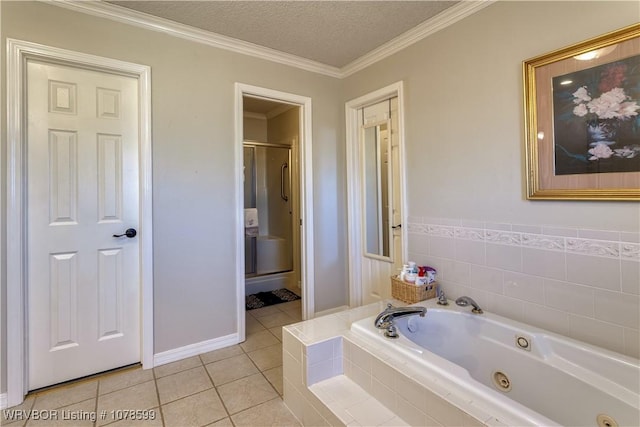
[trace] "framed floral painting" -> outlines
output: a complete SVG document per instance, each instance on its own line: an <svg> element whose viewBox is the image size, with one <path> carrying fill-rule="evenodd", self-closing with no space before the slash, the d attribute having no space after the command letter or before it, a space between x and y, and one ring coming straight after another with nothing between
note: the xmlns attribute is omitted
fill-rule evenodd
<svg viewBox="0 0 640 427"><path fill-rule="evenodd" d="M614 32L528 60L523 62L527 187L527 199L618 200L640 200L640 23Z"/></svg>

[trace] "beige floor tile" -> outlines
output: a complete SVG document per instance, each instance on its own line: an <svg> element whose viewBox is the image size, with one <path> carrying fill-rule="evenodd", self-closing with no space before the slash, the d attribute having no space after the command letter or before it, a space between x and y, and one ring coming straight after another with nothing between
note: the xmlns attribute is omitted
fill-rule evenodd
<svg viewBox="0 0 640 427"><path fill-rule="evenodd" d="M161 411L159 407L146 410L136 415L135 419L131 419L131 417L117 421L108 425L108 427L162 427L165 425L162 420ZM168 425L167 423L165 427L174 427Z"/></svg>
<svg viewBox="0 0 640 427"><path fill-rule="evenodd" d="M121 420L117 413L112 413L112 411L143 410L148 410L159 406L155 382L149 381L144 383L136 385L104 395L98 396L98 404L97 408L98 418L96 425L102 425ZM103 411L107 411L107 416L102 420L100 416Z"/></svg>
<svg viewBox="0 0 640 427"><path fill-rule="evenodd" d="M262 331L266 329L256 318L250 315L246 315L246 319L245 326L246 334L249 335Z"/></svg>
<svg viewBox="0 0 640 427"><path fill-rule="evenodd" d="M255 350L273 345L279 343L278 339L270 332L268 330L264 330L264 331L256 333L252 335L247 336L246 341L240 344L241 348L246 352L250 352Z"/></svg>
<svg viewBox="0 0 640 427"><path fill-rule="evenodd" d="M218 387L218 391L229 413L233 414L277 397L279 396L268 381L264 378L262 374L256 374L249 377L244 378Z"/></svg>
<svg viewBox="0 0 640 427"><path fill-rule="evenodd" d="M267 370L275 367L282 366L282 344L278 343L278 344L253 351L248 353L248 355L251 359L261 371Z"/></svg>
<svg viewBox="0 0 640 427"><path fill-rule="evenodd" d="M86 427L93 426L96 419L96 398L92 398L72 405L57 409L49 413L44 412L49 415L46 419L30 419L25 426L29 427L34 426L59 427Z"/></svg>
<svg viewBox="0 0 640 427"><path fill-rule="evenodd" d="M221 420L211 424L207 425L207 427L234 427L229 417L228 417Z"/></svg>
<svg viewBox="0 0 640 427"><path fill-rule="evenodd" d="M188 358L174 362L163 365L153 368L156 378L159 378L170 375L197 367L202 366L202 362L198 356L195 356Z"/></svg>
<svg viewBox="0 0 640 427"><path fill-rule="evenodd" d="M259 321L266 329L298 322L295 318L284 312L280 311L279 312L261 317L258 318Z"/></svg>
<svg viewBox="0 0 640 427"><path fill-rule="evenodd" d="M209 364L205 366L215 386L217 386L237 380L254 374L259 372L255 365L248 356L243 353L243 354Z"/></svg>
<svg viewBox="0 0 640 427"><path fill-rule="evenodd" d="M276 326L278 327L270 328L269 330L281 343L282 341L282 326Z"/></svg>
<svg viewBox="0 0 640 427"><path fill-rule="evenodd" d="M296 310L301 313L301 299L297 299L299 300L291 301L279 304L276 306L282 311L289 311Z"/></svg>
<svg viewBox="0 0 640 427"><path fill-rule="evenodd" d="M214 387L204 367L199 367L157 379L158 393L160 397L160 402L163 404L194 394L208 389Z"/></svg>
<svg viewBox="0 0 640 427"><path fill-rule="evenodd" d="M272 306L263 307L258 309L248 310L247 313L248 314L256 318L259 318L268 315L274 314L280 312L281 312L277 306L276 305L272 305Z"/></svg>
<svg viewBox="0 0 640 427"><path fill-rule="evenodd" d="M278 426L282 427L289 426L301 426L300 422L294 416L283 403L282 399L278 398L266 402L231 416L236 427L273 426Z"/></svg>
<svg viewBox="0 0 640 427"><path fill-rule="evenodd" d="M154 380L153 372L151 369L143 370L141 367L137 368L115 373L109 374L99 378L99 395L105 394L132 386L138 384L152 380Z"/></svg>
<svg viewBox="0 0 640 427"><path fill-rule="evenodd" d="M284 311L284 313L288 314L294 321L295 323L303 321L302 320L302 314L300 310L290 310L288 311Z"/></svg>
<svg viewBox="0 0 640 427"><path fill-rule="evenodd" d="M21 404L12 407L5 410L0 411L0 426L5 426L9 425L13 427L21 426L25 425L27 420L23 418L24 411L30 411L35 401L35 396L27 396Z"/></svg>
<svg viewBox="0 0 640 427"><path fill-rule="evenodd" d="M283 395L283 369L284 368L281 366L263 371L263 373L267 379L273 386L280 395Z"/></svg>
<svg viewBox="0 0 640 427"><path fill-rule="evenodd" d="M166 426L195 427L199 427L222 419L228 416L228 415L215 389L210 389L161 406Z"/></svg>
<svg viewBox="0 0 640 427"><path fill-rule="evenodd" d="M97 394L98 380L91 380L89 381L84 381L68 385L62 386L35 394L35 401L33 406L33 410L54 409L59 408L84 401L91 398L95 398Z"/></svg>
<svg viewBox="0 0 640 427"><path fill-rule="evenodd" d="M242 354L243 354L242 348L238 345L235 345L228 347L206 353L200 355L203 364L207 364Z"/></svg>

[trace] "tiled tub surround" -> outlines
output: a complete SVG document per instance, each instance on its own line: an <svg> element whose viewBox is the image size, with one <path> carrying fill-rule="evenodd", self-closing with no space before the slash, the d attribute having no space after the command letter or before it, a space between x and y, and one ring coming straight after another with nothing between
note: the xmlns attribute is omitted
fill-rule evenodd
<svg viewBox="0 0 640 427"><path fill-rule="evenodd" d="M408 217L408 236L409 260L435 267L438 272L438 280L449 298L454 299L462 295L472 296L484 309L511 319L536 326L636 358L640 358L640 233L632 233L509 224L491 224L460 220Z"/></svg>
<svg viewBox="0 0 640 427"><path fill-rule="evenodd" d="M445 360L429 352L423 356L415 356L412 351L396 351L395 345L399 342L351 331L351 323L372 317L384 309L384 304L376 303L343 312L288 326L283 329L283 382L285 403L305 426L408 426L478 426L551 425L545 418L496 393L497 398L477 387L472 379L455 381L451 374L455 369ZM444 311L462 311L452 303ZM422 357L428 361L426 365L419 362ZM609 392L619 393L615 385ZM558 336L562 351L563 338ZM431 309L437 307L431 299ZM500 318L487 312L488 317ZM562 363L564 355L557 360ZM614 369L613 374L621 374Z"/></svg>
<svg viewBox="0 0 640 427"><path fill-rule="evenodd" d="M500 421L472 402L467 395L452 394L447 387L399 354L390 353L387 349L350 332L352 322L377 314L384 309L384 303L377 303L283 327L283 382L285 403L304 426L507 426L508 422Z"/></svg>

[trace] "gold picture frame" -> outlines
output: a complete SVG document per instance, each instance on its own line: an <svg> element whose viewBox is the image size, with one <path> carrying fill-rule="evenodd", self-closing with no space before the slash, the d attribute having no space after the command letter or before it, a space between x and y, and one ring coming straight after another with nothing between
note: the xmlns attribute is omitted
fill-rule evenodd
<svg viewBox="0 0 640 427"><path fill-rule="evenodd" d="M523 62L527 200L615 200L640 201L640 23L630 26Z"/></svg>

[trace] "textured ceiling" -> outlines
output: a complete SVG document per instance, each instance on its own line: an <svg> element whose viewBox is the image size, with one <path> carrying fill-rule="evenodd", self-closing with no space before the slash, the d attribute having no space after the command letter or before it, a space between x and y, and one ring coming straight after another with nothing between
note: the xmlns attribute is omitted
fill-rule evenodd
<svg viewBox="0 0 640 427"><path fill-rule="evenodd" d="M456 1L401 1L182 1L164 1L147 0L143 1L108 1L114 4L204 30L256 44L340 68L459 2Z"/></svg>

